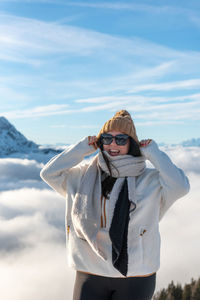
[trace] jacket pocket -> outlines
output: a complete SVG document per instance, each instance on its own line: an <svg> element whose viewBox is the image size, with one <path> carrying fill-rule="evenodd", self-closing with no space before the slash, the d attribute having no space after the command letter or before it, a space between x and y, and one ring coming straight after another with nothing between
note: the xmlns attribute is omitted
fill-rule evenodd
<svg viewBox="0 0 200 300"><path fill-rule="evenodd" d="M159 231L157 226L144 226L140 227L140 237L142 253L142 258L143 264L147 265L150 267L154 267L158 263L160 255L160 236Z"/></svg>
<svg viewBox="0 0 200 300"><path fill-rule="evenodd" d="M140 226L139 232L139 236L141 248L139 249L141 249L141 253L142 263L144 262L144 250L146 245L145 244L145 239L147 234L148 234L147 230L147 226L142 226L141 228Z"/></svg>
<svg viewBox="0 0 200 300"><path fill-rule="evenodd" d="M140 270L143 263L143 249L142 236L140 235L142 232L142 228L138 226L139 227L135 226L132 228L130 228L129 232L128 245L129 263L131 268L138 270Z"/></svg>

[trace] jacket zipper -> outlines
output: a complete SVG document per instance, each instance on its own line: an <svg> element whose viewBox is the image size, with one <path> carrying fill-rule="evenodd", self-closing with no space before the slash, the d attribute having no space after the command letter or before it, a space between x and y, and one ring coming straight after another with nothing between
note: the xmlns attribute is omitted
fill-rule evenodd
<svg viewBox="0 0 200 300"><path fill-rule="evenodd" d="M69 240L70 229L70 225L67 225L67 240Z"/></svg>

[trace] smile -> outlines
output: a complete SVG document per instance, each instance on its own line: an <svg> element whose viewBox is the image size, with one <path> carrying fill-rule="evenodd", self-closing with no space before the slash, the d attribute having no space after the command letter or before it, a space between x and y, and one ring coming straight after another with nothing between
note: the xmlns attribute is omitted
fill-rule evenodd
<svg viewBox="0 0 200 300"><path fill-rule="evenodd" d="M108 153L112 156L119 155L120 151L121 150L110 150L112 149L108 150Z"/></svg>

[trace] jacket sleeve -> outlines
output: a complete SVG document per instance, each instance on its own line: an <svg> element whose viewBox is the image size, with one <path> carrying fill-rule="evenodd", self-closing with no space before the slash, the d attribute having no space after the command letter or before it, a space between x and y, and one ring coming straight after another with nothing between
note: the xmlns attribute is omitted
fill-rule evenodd
<svg viewBox="0 0 200 300"><path fill-rule="evenodd" d="M188 193L190 188L189 181L185 175L183 171L173 164L171 160L168 155L159 149L156 143L152 140L149 145L145 147L141 147L140 149L145 158L149 160L154 166L158 172L159 180L161 188L161 192L162 198L161 196L160 211L160 220L165 213L174 202L174 201Z"/></svg>
<svg viewBox="0 0 200 300"><path fill-rule="evenodd" d="M40 173L41 178L50 186L64 197L66 196L66 183L69 178L77 176L77 181L80 176L80 174L83 168L79 163L84 159L84 157L96 151L93 147L88 145L88 136L76 144L69 147L61 153L53 157L43 168Z"/></svg>

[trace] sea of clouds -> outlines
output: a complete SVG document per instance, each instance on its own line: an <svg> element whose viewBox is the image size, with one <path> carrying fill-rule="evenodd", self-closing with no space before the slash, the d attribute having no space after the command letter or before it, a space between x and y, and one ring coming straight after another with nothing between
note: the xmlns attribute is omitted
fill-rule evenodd
<svg viewBox="0 0 200 300"><path fill-rule="evenodd" d="M57 299L64 300L72 299L73 286L76 272L67 267L65 245L65 200L40 180L39 173L44 163L33 160L14 158L0 159L0 279L1 299L12 300L53 300ZM200 220L199 216L200 206L199 196L200 192L200 147L185 147L177 146L162 148L179 167L183 169L189 178L191 187L190 193L176 202L167 213L159 225L162 239L161 256L161 267L157 275L157 290L168 285L171 280L182 283L190 282L191 278L197 279L200 275L200 262L199 258L200 244Z"/></svg>

